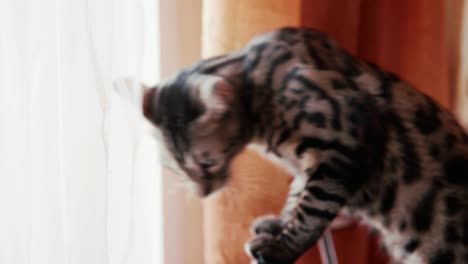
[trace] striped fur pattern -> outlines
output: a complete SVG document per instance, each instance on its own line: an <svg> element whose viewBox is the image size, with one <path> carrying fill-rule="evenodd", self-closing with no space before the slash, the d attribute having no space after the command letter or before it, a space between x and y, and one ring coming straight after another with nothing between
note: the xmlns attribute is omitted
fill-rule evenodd
<svg viewBox="0 0 468 264"><path fill-rule="evenodd" d="M317 242L330 222L344 209L358 216L382 234L383 242L396 263L468 263L468 138L449 112L396 76L375 65L355 58L342 49L331 39L318 31L302 28L284 28L257 36L241 50L221 56L204 60L181 70L165 82L145 92L143 108L146 117L162 130L167 146L181 167L198 187L201 195L206 196L221 188L228 179L230 159L248 146L285 166L295 176L282 215L261 217L252 224L254 238L246 244L246 251L256 263L292 263Z"/></svg>

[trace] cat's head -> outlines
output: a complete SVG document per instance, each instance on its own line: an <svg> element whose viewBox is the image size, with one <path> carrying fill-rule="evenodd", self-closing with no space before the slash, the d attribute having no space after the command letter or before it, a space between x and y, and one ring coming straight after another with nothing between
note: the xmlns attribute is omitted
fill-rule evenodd
<svg viewBox="0 0 468 264"><path fill-rule="evenodd" d="M242 116L238 110L238 100L233 85L223 78L215 75L195 74L186 74L182 72L155 87L145 89L142 102L142 108L144 116L161 131L167 148L180 167L188 176L195 185L199 194L204 197L223 187L228 178L228 170L231 159L247 144L243 138Z"/></svg>

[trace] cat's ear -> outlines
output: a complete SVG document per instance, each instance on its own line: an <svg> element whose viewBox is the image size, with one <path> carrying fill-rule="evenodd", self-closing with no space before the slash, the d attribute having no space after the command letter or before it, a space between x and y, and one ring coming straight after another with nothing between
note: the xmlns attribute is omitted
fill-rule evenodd
<svg viewBox="0 0 468 264"><path fill-rule="evenodd" d="M154 108L154 102L156 102L158 89L157 86L149 87L139 82L133 78L122 78L114 81L114 89L118 95L128 102L142 110L143 115L150 121L156 125L159 123L155 117Z"/></svg>
<svg viewBox="0 0 468 264"><path fill-rule="evenodd" d="M205 103L207 109L207 113L212 117L222 117L225 113L231 109L235 101L235 92L233 86L228 82L222 78L215 78L210 81L206 90Z"/></svg>
<svg viewBox="0 0 468 264"><path fill-rule="evenodd" d="M158 98L158 92L159 90L157 86L151 87L147 87L143 86L143 94L141 102L142 110L142 112L146 119L147 119L154 124L154 125L159 126L160 122L160 118L158 114L156 113L155 108L155 103L157 102Z"/></svg>

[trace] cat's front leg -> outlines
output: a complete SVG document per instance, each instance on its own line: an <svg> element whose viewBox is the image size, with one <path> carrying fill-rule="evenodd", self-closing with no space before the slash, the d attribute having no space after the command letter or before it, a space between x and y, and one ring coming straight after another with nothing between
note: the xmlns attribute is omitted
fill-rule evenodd
<svg viewBox="0 0 468 264"><path fill-rule="evenodd" d="M266 234L275 235L273 236L280 234L283 228L283 222L279 216L273 215L266 215L258 218L252 223L251 228L251 233L254 235Z"/></svg>
<svg viewBox="0 0 468 264"><path fill-rule="evenodd" d="M305 175L296 176L290 186L287 199L282 211L281 216L269 215L262 216L256 219L251 226L251 231L254 235L258 235L264 233L276 236L283 230L284 224L288 222L292 216L292 213L296 207L300 196L304 188L307 179Z"/></svg>
<svg viewBox="0 0 468 264"><path fill-rule="evenodd" d="M274 234L261 233L246 244L246 252L260 264L279 263L293 263L308 249L316 243L328 225L336 216L345 203L350 192L349 185L356 185L352 182L353 170L344 168L347 161L339 157L333 158L320 162L314 171L309 173L308 180L300 192L295 204L291 210L284 210L281 219L288 219L283 224L281 232ZM349 165L350 168L354 166Z"/></svg>

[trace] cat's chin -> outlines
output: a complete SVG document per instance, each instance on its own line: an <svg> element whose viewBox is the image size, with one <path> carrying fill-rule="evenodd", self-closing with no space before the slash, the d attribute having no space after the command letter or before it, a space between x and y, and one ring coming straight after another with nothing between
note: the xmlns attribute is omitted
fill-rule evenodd
<svg viewBox="0 0 468 264"><path fill-rule="evenodd" d="M217 181L213 181L207 182L203 184L198 184L196 185L197 193L200 198L206 198L210 196L212 196L220 192L224 186L226 181L222 180L215 180Z"/></svg>

